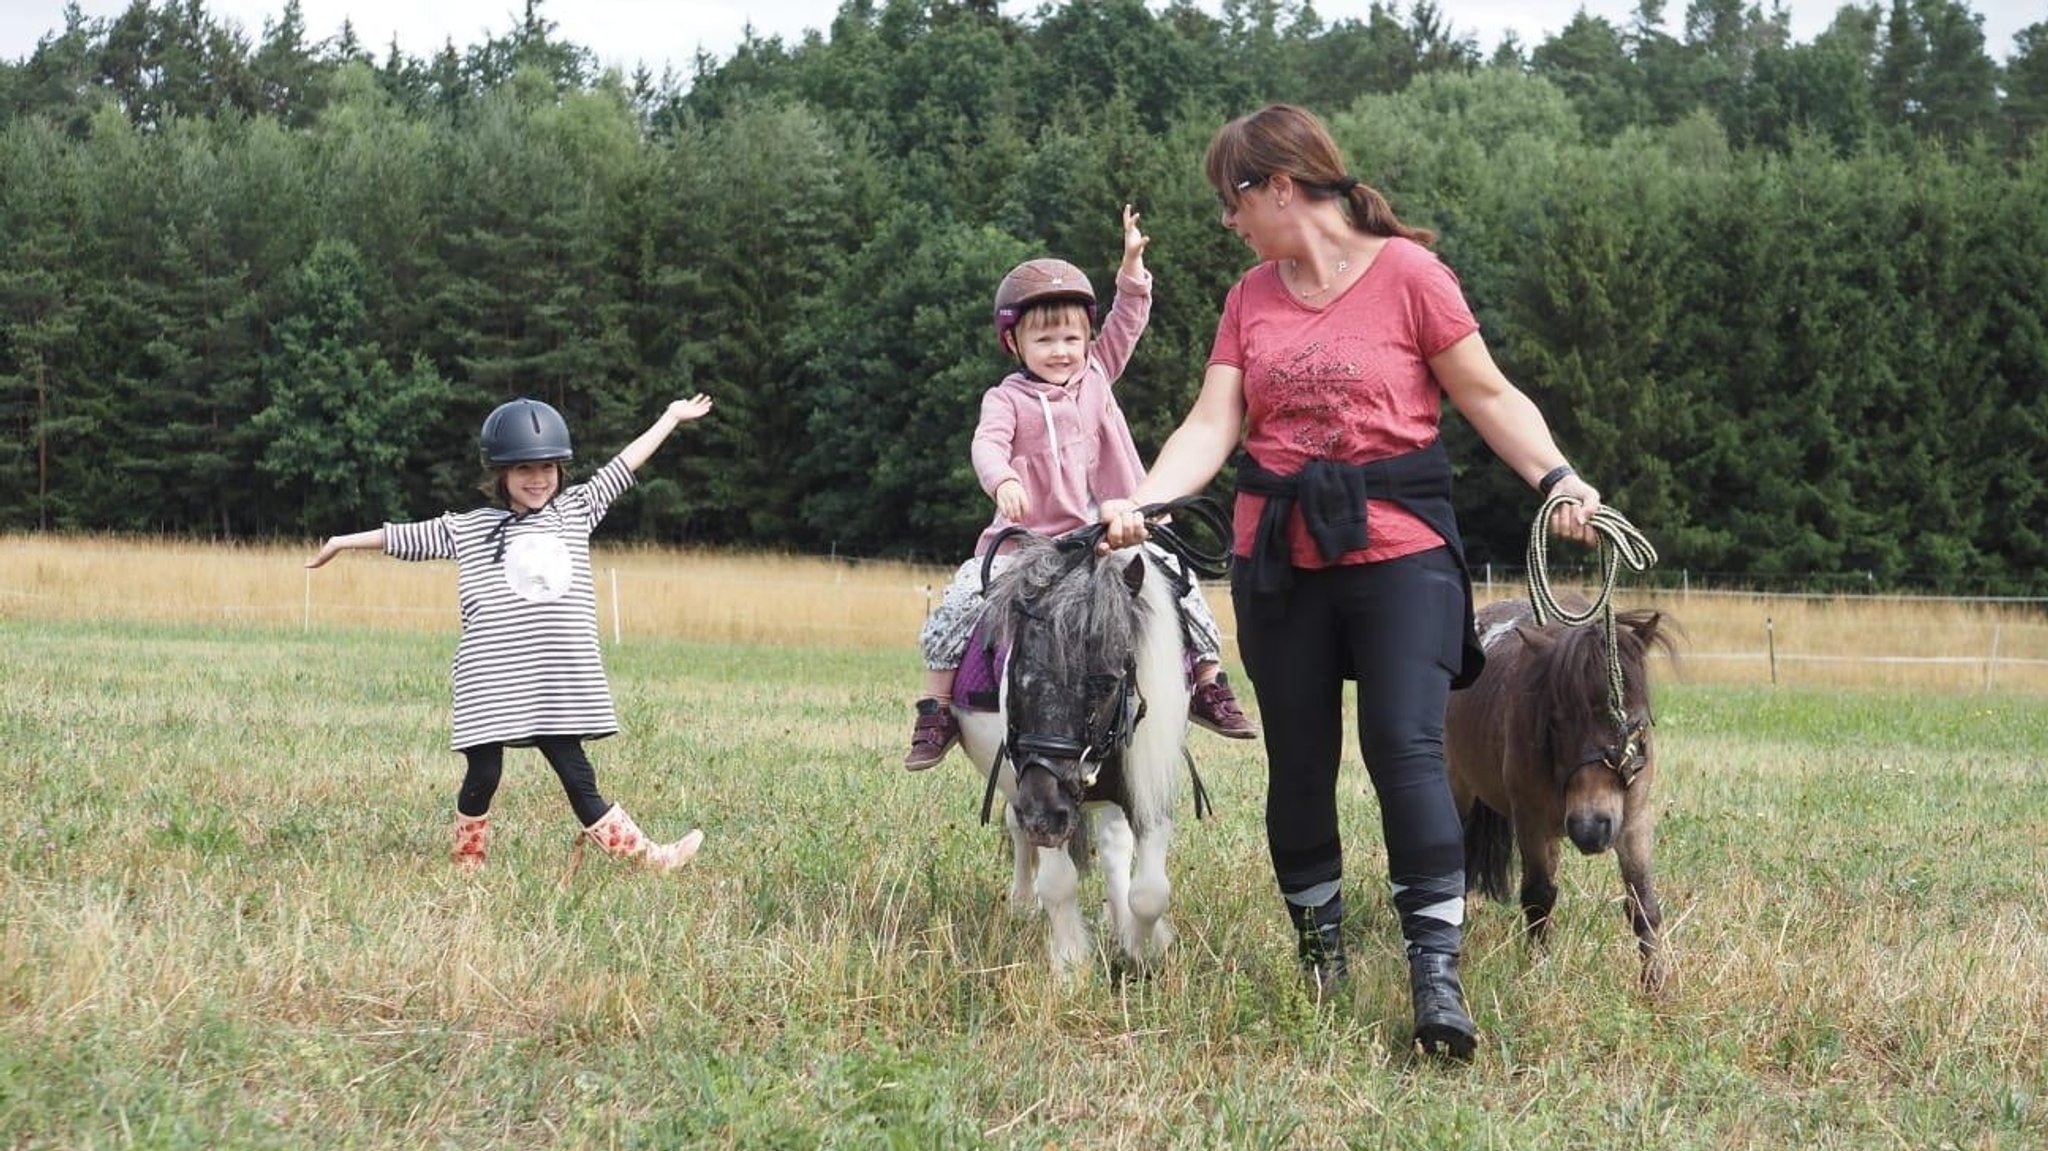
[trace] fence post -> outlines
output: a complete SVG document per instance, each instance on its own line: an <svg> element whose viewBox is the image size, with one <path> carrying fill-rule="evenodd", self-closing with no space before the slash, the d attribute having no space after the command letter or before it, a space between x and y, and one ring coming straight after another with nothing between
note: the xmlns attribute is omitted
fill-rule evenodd
<svg viewBox="0 0 2048 1151"><path fill-rule="evenodd" d="M305 578L304 583L303 615L302 620L302 634L310 634L310 626L312 599L311 595L312 587L311 569L305 569L303 573Z"/></svg>
<svg viewBox="0 0 2048 1151"><path fill-rule="evenodd" d="M618 583L618 569L614 566L608 569L609 573L611 589L611 606L612 610L615 646L622 642L622 633L621 612Z"/></svg>
<svg viewBox="0 0 2048 1151"><path fill-rule="evenodd" d="M1773 686L1777 685L1778 681L1775 651L1774 625L1772 619L1767 616L1766 621L1767 648L1769 665L1770 681Z"/></svg>
<svg viewBox="0 0 2048 1151"><path fill-rule="evenodd" d="M1994 669L1999 657L1999 652L2002 627L2002 623L1996 623L1994 627L1991 644L1990 653L1985 665L1983 689L1987 692L1991 691Z"/></svg>

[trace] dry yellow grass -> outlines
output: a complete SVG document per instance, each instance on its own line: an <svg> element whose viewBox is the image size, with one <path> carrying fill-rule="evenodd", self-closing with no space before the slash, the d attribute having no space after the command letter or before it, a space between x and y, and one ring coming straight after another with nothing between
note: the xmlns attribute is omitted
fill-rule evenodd
<svg viewBox="0 0 2048 1151"><path fill-rule="evenodd" d="M241 546L175 541L13 535L0 538L0 619L119 619L312 629L363 628L454 632L454 577L449 565L401 563L367 553L348 554L315 573L301 567L314 546ZM1616 597L1623 606L1659 608L1678 620L1687 636L1683 676L1701 683L1770 683L1947 691L2048 692L2048 613L2039 605L1846 596L1816 598L1703 591L1645 591L1623 586ZM899 563L603 545L593 549L601 629L607 638L657 637L727 643L879 650L912 648L924 615L941 595L952 569ZM1481 599L1523 594L1520 582L1502 581L1480 588ZM1208 593L1220 619L1230 620L1227 592L1215 586Z"/></svg>

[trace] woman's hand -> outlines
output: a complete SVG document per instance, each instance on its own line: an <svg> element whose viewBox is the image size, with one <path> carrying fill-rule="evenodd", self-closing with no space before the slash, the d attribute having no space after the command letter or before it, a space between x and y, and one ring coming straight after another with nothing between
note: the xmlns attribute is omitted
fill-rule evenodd
<svg viewBox="0 0 2048 1151"><path fill-rule="evenodd" d="M1105 553L1109 551L1142 543L1149 538L1149 530L1137 503L1127 498L1103 501L1099 508L1100 521L1108 529L1097 551Z"/></svg>
<svg viewBox="0 0 2048 1151"><path fill-rule="evenodd" d="M1562 502L1551 511L1550 532L1554 535L1574 540L1589 547L1599 544L1599 535L1591 525L1592 516L1601 506L1601 494L1581 477L1574 473L1563 477L1551 490L1551 496L1562 495L1575 502Z"/></svg>
<svg viewBox="0 0 2048 1151"><path fill-rule="evenodd" d="M304 566L308 569L316 569L328 564L342 549L338 537L330 537L325 542L317 554L306 562Z"/></svg>

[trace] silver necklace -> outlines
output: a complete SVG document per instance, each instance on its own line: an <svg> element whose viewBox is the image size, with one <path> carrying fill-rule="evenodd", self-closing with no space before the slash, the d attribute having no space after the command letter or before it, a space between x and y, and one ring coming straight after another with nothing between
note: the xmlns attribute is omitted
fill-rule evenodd
<svg viewBox="0 0 2048 1151"><path fill-rule="evenodd" d="M1349 269L1350 263L1348 255L1340 254L1331 278L1312 291L1301 288L1296 289L1298 295L1305 299L1313 298L1328 292L1336 281ZM1301 278L1298 261L1290 257L1288 264L1290 271L1297 281Z"/></svg>

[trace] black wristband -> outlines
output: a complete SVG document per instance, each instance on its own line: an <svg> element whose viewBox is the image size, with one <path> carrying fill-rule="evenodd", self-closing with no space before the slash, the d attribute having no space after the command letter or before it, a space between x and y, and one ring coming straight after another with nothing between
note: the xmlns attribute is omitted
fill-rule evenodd
<svg viewBox="0 0 2048 1151"><path fill-rule="evenodd" d="M1576 474L1574 468L1568 464L1561 464L1544 475L1539 481L1538 486L1539 495L1547 498L1555 486L1567 477Z"/></svg>

